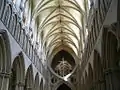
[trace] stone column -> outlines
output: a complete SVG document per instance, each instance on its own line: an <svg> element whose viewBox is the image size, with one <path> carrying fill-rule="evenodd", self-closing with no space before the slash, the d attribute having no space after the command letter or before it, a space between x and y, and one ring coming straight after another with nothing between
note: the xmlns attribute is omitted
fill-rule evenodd
<svg viewBox="0 0 120 90"><path fill-rule="evenodd" d="M24 90L33 90L33 88L31 87L26 87L26 89Z"/></svg>
<svg viewBox="0 0 120 90"><path fill-rule="evenodd" d="M94 85L94 90L106 90L105 87L105 81L103 80L97 80L97 81Z"/></svg>
<svg viewBox="0 0 120 90"><path fill-rule="evenodd" d="M14 90L24 90L24 83L20 82L19 82L17 83L16 84L16 89Z"/></svg>
<svg viewBox="0 0 120 90"><path fill-rule="evenodd" d="M10 74L8 73L0 72L0 90L8 90L9 82Z"/></svg>
<svg viewBox="0 0 120 90"><path fill-rule="evenodd" d="M105 78L106 86L106 90L120 90L120 69L118 68L110 68L106 70L105 73Z"/></svg>

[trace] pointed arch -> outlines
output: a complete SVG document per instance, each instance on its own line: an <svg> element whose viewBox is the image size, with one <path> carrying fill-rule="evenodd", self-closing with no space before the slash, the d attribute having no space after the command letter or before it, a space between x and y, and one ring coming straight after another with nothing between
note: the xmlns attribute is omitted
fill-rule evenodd
<svg viewBox="0 0 120 90"><path fill-rule="evenodd" d="M93 67L94 71L93 69L94 73L93 71L94 75L94 79L93 77L94 84L94 88L99 89L99 88L103 88L104 90L105 86L104 79L104 74L102 61L100 55L98 51L94 50L94 56L93 63Z"/></svg>
<svg viewBox="0 0 120 90"><path fill-rule="evenodd" d="M8 86L10 74L11 62L11 52L9 38L5 29L4 31L3 29L1 30L0 28L0 89L3 90L8 90Z"/></svg>
<svg viewBox="0 0 120 90"><path fill-rule="evenodd" d="M37 73L35 77L34 90L39 90L39 73Z"/></svg>
<svg viewBox="0 0 120 90"><path fill-rule="evenodd" d="M88 65L88 72L87 83L88 87L86 88L91 89L93 88L92 84L93 86L93 70L90 62Z"/></svg>
<svg viewBox="0 0 120 90"><path fill-rule="evenodd" d="M25 80L24 82L25 76L25 66L23 54L21 51L15 58L13 62L11 71L12 73L9 85L9 90L13 90L23 88L24 86Z"/></svg>
<svg viewBox="0 0 120 90"><path fill-rule="evenodd" d="M58 77L63 79L61 76L55 73L51 66L52 64L53 59L55 55L59 52L63 50L69 53L73 58L75 62L75 65L71 73L70 72L71 76L75 71L77 69L78 63L78 59L76 55L73 50L69 47L65 45L61 46L59 46L54 49L53 52L52 51L50 56L48 56L49 60L48 62L49 68L52 73Z"/></svg>
<svg viewBox="0 0 120 90"><path fill-rule="evenodd" d="M85 72L84 83L84 87L83 85L84 90L88 89L87 88L87 83L88 75L86 70Z"/></svg>
<svg viewBox="0 0 120 90"><path fill-rule="evenodd" d="M43 83L43 79L41 79L40 86L40 90L44 90L43 87L44 89Z"/></svg>
<svg viewBox="0 0 120 90"><path fill-rule="evenodd" d="M111 32L108 32L106 38L106 68L112 67L116 65L117 61L116 62L117 58L116 60L117 48L117 44L118 44L116 36Z"/></svg>
<svg viewBox="0 0 120 90"><path fill-rule="evenodd" d="M101 65L100 57L99 53L95 50L94 51L94 58L93 62L94 74L94 80L98 79L99 77Z"/></svg>
<svg viewBox="0 0 120 90"><path fill-rule="evenodd" d="M93 71L92 66L89 62L88 71L88 76L89 76L92 81L93 79Z"/></svg>
<svg viewBox="0 0 120 90"><path fill-rule="evenodd" d="M0 0L0 18L2 18L4 9L6 5L4 4L6 4L6 0Z"/></svg>
<svg viewBox="0 0 120 90"><path fill-rule="evenodd" d="M28 89L32 90L34 86L34 84L33 71L32 64L28 67L25 79L25 85L24 90L30 90Z"/></svg>
<svg viewBox="0 0 120 90"><path fill-rule="evenodd" d="M16 28L17 22L17 15L15 14L16 15L12 15L11 17L10 30L11 34L14 35L15 35Z"/></svg>
<svg viewBox="0 0 120 90"><path fill-rule="evenodd" d="M120 76L119 78L120 73L119 56L118 45L118 41L116 35L117 34L115 34L107 28L106 27L103 33L103 46L102 44L103 48L102 53L103 57L103 61L104 69L105 73L104 71L105 81L105 82L107 86L106 88L109 90L112 89L120 88L119 84L120 82ZM116 83L117 81L117 85Z"/></svg>
<svg viewBox="0 0 120 90"><path fill-rule="evenodd" d="M71 90L71 88L67 85L63 83L64 84L62 84L56 89L59 90Z"/></svg>
<svg viewBox="0 0 120 90"><path fill-rule="evenodd" d="M67 85L71 90L76 90L76 88L73 84L66 82L62 80L60 81L56 83L55 82L55 86L53 90L56 90L63 84ZM64 90L64 89L63 88L63 90ZM65 90L66 90L66 89L65 88Z"/></svg>
<svg viewBox="0 0 120 90"><path fill-rule="evenodd" d="M7 4L5 7L2 18L3 23L8 27L8 26L10 19L10 18L12 14L12 9L11 5Z"/></svg>
<svg viewBox="0 0 120 90"><path fill-rule="evenodd" d="M8 36L6 31L2 29L1 31L0 29L0 71L3 72L1 71L6 72L10 72L11 64L11 55L10 44Z"/></svg>
<svg viewBox="0 0 120 90"><path fill-rule="evenodd" d="M105 28L104 29L103 36L102 40L103 39L102 49L103 63L105 69L116 66L117 64L117 51L118 53L117 49L118 45L118 41L116 35L112 32L107 30L109 29Z"/></svg>

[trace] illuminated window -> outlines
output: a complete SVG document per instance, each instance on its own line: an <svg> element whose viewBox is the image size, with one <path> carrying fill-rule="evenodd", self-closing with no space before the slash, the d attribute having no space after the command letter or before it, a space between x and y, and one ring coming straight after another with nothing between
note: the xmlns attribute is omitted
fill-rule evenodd
<svg viewBox="0 0 120 90"><path fill-rule="evenodd" d="M64 76L68 74L72 71L72 66L67 62L69 61L64 60L64 59L63 57L61 62L60 60L60 62L56 67L55 69L58 74L64 77Z"/></svg>

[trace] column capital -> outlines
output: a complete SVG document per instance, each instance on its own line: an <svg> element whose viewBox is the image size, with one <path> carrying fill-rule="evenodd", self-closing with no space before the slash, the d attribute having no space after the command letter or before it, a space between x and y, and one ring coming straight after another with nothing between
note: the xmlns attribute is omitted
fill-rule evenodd
<svg viewBox="0 0 120 90"><path fill-rule="evenodd" d="M16 85L23 87L25 86L25 83L21 82L17 82Z"/></svg>
<svg viewBox="0 0 120 90"><path fill-rule="evenodd" d="M10 73L4 72L0 72L0 77L10 78Z"/></svg>
<svg viewBox="0 0 120 90"><path fill-rule="evenodd" d="M120 72L120 68L118 67L112 67L114 68L109 68L104 71L105 75L116 72Z"/></svg>

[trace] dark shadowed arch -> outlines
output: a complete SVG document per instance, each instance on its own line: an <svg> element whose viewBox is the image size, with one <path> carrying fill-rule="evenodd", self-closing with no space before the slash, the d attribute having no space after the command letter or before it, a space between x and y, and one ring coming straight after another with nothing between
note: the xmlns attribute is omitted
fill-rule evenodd
<svg viewBox="0 0 120 90"><path fill-rule="evenodd" d="M99 51L94 50L94 54L93 67L94 71L93 69L94 76L93 81L94 79L94 88L97 89L102 88L100 89L105 89L104 76L103 67L101 58L99 53L97 52Z"/></svg>
<svg viewBox="0 0 120 90"><path fill-rule="evenodd" d="M9 81L10 74L11 62L11 55L10 44L8 36L6 31L5 30L1 30L0 28L0 86L1 90L7 90Z"/></svg>
<svg viewBox="0 0 120 90"><path fill-rule="evenodd" d="M32 90L34 86L33 71L32 64L28 67L25 80L25 85L24 90Z"/></svg>
<svg viewBox="0 0 120 90"><path fill-rule="evenodd" d="M40 86L40 90L44 90L43 87L44 87L43 84L43 79L41 79Z"/></svg>
<svg viewBox="0 0 120 90"><path fill-rule="evenodd" d="M88 84L87 87L88 89L92 89L93 88L92 84L93 86L93 70L91 64L89 62L88 67L88 71L87 84Z"/></svg>
<svg viewBox="0 0 120 90"><path fill-rule="evenodd" d="M106 38L106 44L105 42L106 46L106 54L105 52L106 58L106 68L112 67L116 65L117 61L116 55L117 53L117 39L115 35L111 32L108 32Z"/></svg>
<svg viewBox="0 0 120 90"><path fill-rule="evenodd" d="M85 76L83 78L84 82L83 83L82 89L85 90L86 90L87 86L87 80L88 78L87 71L85 71Z"/></svg>
<svg viewBox="0 0 120 90"><path fill-rule="evenodd" d="M3 14L2 20L3 22L6 26L7 28L10 20L10 18L12 14L12 9L11 5L7 4L6 4Z"/></svg>
<svg viewBox="0 0 120 90"><path fill-rule="evenodd" d="M71 90L71 88L65 84L64 83L60 85L57 89L58 90Z"/></svg>
<svg viewBox="0 0 120 90"><path fill-rule="evenodd" d="M40 90L39 87L39 74L37 73L35 77L34 90Z"/></svg>
<svg viewBox="0 0 120 90"><path fill-rule="evenodd" d="M120 76L119 57L120 56L118 50L118 42L116 34L112 31L109 30L109 32L107 27L105 31L104 29L103 36L103 41L102 48L103 46L102 53L103 58L104 72L105 77L106 89L108 90L112 89L113 90L119 90L120 86L119 83L120 85L120 79L119 75Z"/></svg>
<svg viewBox="0 0 120 90"><path fill-rule="evenodd" d="M18 57L17 55L13 62L12 67L12 71L11 69L12 72L10 81L9 86L9 90L14 90L19 89L24 87L25 71L25 69L24 58L22 53L21 51L18 55Z"/></svg>
<svg viewBox="0 0 120 90"><path fill-rule="evenodd" d="M3 11L5 7L6 1L7 0L0 0L0 19L1 19L3 15Z"/></svg>

